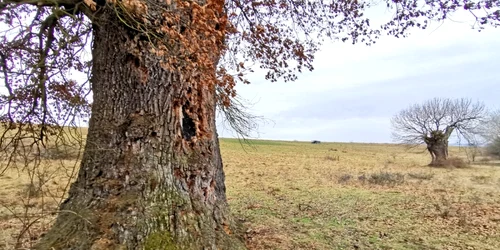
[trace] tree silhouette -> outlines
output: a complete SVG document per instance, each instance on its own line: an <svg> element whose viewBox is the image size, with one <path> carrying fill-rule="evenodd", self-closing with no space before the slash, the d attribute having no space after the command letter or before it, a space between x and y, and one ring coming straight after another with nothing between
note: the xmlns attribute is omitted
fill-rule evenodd
<svg viewBox="0 0 500 250"><path fill-rule="evenodd" d="M393 117L392 122L394 139L400 142L408 144L426 144L428 150L432 158L430 165L443 165L448 157L448 144L450 136L455 133L464 138L470 143L474 143L480 122L485 117L485 108L483 103L474 103L468 99L446 99L434 98L420 105L416 104L409 107L401 111Z"/></svg>
<svg viewBox="0 0 500 250"><path fill-rule="evenodd" d="M260 1L254 0L98 0L0 0L1 39L0 50L0 69L5 90L0 99L4 132L0 146L5 155L13 155L20 150L35 154L58 138L64 138L68 127L77 127L90 116L88 134L77 180L72 184L66 201L61 205L57 220L38 245L37 249L156 249L160 248L225 249L243 248L227 206L223 171L215 125L216 104L230 108L236 82L248 83L244 75L251 71L247 62L254 62L267 72L266 79L292 81L304 70L312 70L314 55L324 38L370 45L383 34L404 38L411 27L426 28L430 20L441 21L460 9L470 12L476 19L475 25L481 30L485 25L499 26L499 1L457 1L451 0L429 1L387 1L381 2L395 13L389 21L380 27L372 27L363 13L376 3L354 0L329 1L283 0ZM91 57L86 52L87 46L91 46ZM86 96L92 92L92 104Z"/></svg>

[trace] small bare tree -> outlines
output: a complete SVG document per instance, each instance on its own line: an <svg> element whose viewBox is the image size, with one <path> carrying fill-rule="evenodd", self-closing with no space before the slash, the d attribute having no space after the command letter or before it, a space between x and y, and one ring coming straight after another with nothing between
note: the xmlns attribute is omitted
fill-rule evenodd
<svg viewBox="0 0 500 250"><path fill-rule="evenodd" d="M463 138L470 143L474 143L478 125L485 115L485 105L479 102L474 103L469 99L462 98L453 100L449 99L434 98L422 104L415 104L401 111L391 120L393 129L393 138L399 142L411 145L426 144L429 152L432 158L430 165L436 166L444 164L448 156L448 143L450 136L454 133Z"/></svg>
<svg viewBox="0 0 500 250"><path fill-rule="evenodd" d="M480 130L481 135L486 145L486 150L489 155L497 157L500 157L500 110L496 110L489 113L484 123L482 123Z"/></svg>

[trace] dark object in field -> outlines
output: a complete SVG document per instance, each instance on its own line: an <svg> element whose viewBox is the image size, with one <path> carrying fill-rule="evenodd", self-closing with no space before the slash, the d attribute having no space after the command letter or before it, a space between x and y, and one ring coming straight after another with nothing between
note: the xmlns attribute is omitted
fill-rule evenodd
<svg viewBox="0 0 500 250"><path fill-rule="evenodd" d="M310 143L315 144L320 144L321 142L322 141L314 140Z"/></svg>

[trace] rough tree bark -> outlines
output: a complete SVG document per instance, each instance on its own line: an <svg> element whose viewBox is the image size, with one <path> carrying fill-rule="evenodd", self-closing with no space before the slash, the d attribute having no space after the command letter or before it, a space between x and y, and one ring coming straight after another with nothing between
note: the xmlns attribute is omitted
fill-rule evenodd
<svg viewBox="0 0 500 250"><path fill-rule="evenodd" d="M225 195L224 175L215 126L215 90L201 83L195 84L184 82L185 76L165 69L159 62L158 56L148 47L150 43L137 38L135 33L123 25L112 11L100 15L100 25L96 25L94 31L92 85L94 96L86 146L78 178L69 191L69 198L62 204L60 213L54 225L38 244L37 249L237 249L245 248L230 217ZM137 57L137 50L142 51ZM214 57L219 56L215 50Z"/></svg>
<svg viewBox="0 0 500 250"><path fill-rule="evenodd" d="M432 160L431 161L430 166L439 166L444 165L448 157L448 141L453 129L446 129L445 134L441 131L433 131L430 136L427 136L423 139L427 146L427 149L431 155Z"/></svg>
<svg viewBox="0 0 500 250"><path fill-rule="evenodd" d="M441 142L436 142L438 143L435 143L429 147L428 145L428 147L431 154L432 160L430 164L432 166L437 166L442 165L446 162L447 158L446 146L445 144Z"/></svg>

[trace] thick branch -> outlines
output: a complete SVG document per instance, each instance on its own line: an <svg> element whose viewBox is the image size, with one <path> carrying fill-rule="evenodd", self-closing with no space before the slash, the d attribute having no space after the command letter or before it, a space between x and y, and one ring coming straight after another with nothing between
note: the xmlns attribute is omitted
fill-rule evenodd
<svg viewBox="0 0 500 250"><path fill-rule="evenodd" d="M14 95L13 94L12 89L9 82L9 76L7 66L7 58L4 53L0 51L0 66L4 75L5 87L6 87L8 91L10 96Z"/></svg>
<svg viewBox="0 0 500 250"><path fill-rule="evenodd" d="M55 39L54 31L56 26L59 19L67 15L66 13L56 11L45 19L42 23L41 29L39 34L40 52L40 59L39 63L40 67L39 78L39 86L42 109L42 128L40 132L40 139L43 144L43 140L45 129L47 116L49 112L48 110L47 95L47 88L46 83L48 79L47 70L47 65L46 61L49 54L50 49Z"/></svg>
<svg viewBox="0 0 500 250"><path fill-rule="evenodd" d="M78 0L3 0L0 4L0 10L2 10L7 7L6 6L10 4L21 5L30 5L43 6L71 6L75 5L80 2L82 1Z"/></svg>

